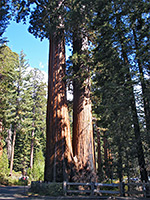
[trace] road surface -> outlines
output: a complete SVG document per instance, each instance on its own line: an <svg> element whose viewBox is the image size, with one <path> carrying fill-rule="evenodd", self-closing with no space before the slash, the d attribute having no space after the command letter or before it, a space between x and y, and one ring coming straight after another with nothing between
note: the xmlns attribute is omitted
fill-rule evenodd
<svg viewBox="0 0 150 200"><path fill-rule="evenodd" d="M0 200L2 199L5 200L27 200L25 199L32 200L32 199L37 200L45 199L58 200L62 199L69 200L104 200L102 199L109 200L150 200L150 199L143 198L125 197L104 197L89 197L72 197L74 196L67 197L61 196L63 197L56 197L34 196L28 196L28 186L0 186Z"/></svg>
<svg viewBox="0 0 150 200"><path fill-rule="evenodd" d="M28 186L0 186L0 199L7 199L5 200L10 199L24 199L28 198L27 194L28 188Z"/></svg>

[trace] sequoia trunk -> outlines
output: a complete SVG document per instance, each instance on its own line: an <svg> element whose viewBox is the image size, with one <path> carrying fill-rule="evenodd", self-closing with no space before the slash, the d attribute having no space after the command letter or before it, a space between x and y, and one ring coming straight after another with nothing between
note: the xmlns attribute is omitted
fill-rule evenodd
<svg viewBox="0 0 150 200"><path fill-rule="evenodd" d="M86 79L82 80L83 77L81 73L83 73L83 74L88 72L88 68L80 59L80 55L82 55L86 52L88 47L87 38L82 36L77 32L74 33L73 44L73 53L78 55L78 63L74 65L74 74L80 76L75 79L74 78L73 87L73 92L74 96L73 103L73 151L75 158L76 156L77 164L77 171L79 172L78 177L78 181L95 181L95 174L94 157L93 136L92 115L91 103L90 96L90 79L88 76ZM78 71L81 70L80 72Z"/></svg>
<svg viewBox="0 0 150 200"><path fill-rule="evenodd" d="M66 87L65 83L63 79L65 75L65 49L64 38L61 36L50 35L50 40L49 66L48 90L47 112L46 131L46 149L45 172L45 181L55 181L59 182L67 179L67 174L72 174L67 171L71 169L70 165L72 164L73 155L72 154L72 148L70 130L70 124L69 120L67 104L66 99Z"/></svg>

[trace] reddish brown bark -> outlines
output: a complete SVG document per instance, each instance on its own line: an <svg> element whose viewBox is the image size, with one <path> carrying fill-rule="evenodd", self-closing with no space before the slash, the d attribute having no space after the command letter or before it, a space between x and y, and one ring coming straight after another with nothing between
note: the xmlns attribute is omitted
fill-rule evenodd
<svg viewBox="0 0 150 200"><path fill-rule="evenodd" d="M77 169L79 173L79 175L77 179L77 181L95 181L95 173L94 156L93 135L92 116L92 112L90 96L90 79L88 76L82 83L82 77L81 75L81 79L78 79L74 80L73 86L74 93L73 91L74 96L73 103L73 151L74 155L76 158ZM87 49L85 49L89 46L87 45L86 40L88 38L84 38L76 32L74 33L73 44L73 51L79 55L83 54ZM83 63L79 61L78 64L74 64L74 73L79 73L79 70L83 69L81 73L85 73L85 71L88 71L88 67L83 64Z"/></svg>
<svg viewBox="0 0 150 200"><path fill-rule="evenodd" d="M67 173L69 174L68 170L70 170L70 166L72 163L73 154L72 156L72 148L70 130L70 125L66 100L66 87L65 83L63 79L65 75L65 51L64 38L59 36L60 37L56 37L52 34L50 37L50 43L49 66L48 90L47 113L47 128L46 132L47 136L46 143L46 149L45 172L45 181L62 181L67 179Z"/></svg>
<svg viewBox="0 0 150 200"><path fill-rule="evenodd" d="M111 151L108 140L106 134L106 133L104 130L103 136L103 140L104 154L104 168L106 177L111 178L112 176L111 168L112 164L112 158Z"/></svg>

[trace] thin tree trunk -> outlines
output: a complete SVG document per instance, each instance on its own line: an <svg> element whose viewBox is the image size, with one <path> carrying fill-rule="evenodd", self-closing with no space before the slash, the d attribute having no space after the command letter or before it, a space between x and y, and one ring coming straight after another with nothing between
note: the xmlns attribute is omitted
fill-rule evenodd
<svg viewBox="0 0 150 200"><path fill-rule="evenodd" d="M121 173L123 173L122 164L122 149L120 144L119 143L118 150L118 177L120 182L122 182L123 178L123 174Z"/></svg>
<svg viewBox="0 0 150 200"><path fill-rule="evenodd" d="M98 175L101 179L102 177L102 160L101 147L101 141L100 134L100 130L97 129L97 145L98 159L97 158L98 166Z"/></svg>
<svg viewBox="0 0 150 200"><path fill-rule="evenodd" d="M137 151L138 161L140 169L141 179L142 181L146 181L147 183L148 179L148 175L147 174L145 161L143 148L142 143L140 129L138 117L137 112L135 101L134 92L133 86L131 84L130 86L130 93L131 97L130 100L132 112L132 115L134 127L134 131L135 137L137 143L136 147L137 145ZM129 69L128 67L128 70L127 79L130 84L132 82ZM125 63L129 65L127 57L125 53L125 51L124 53L122 48L122 51L124 58Z"/></svg>
<svg viewBox="0 0 150 200"><path fill-rule="evenodd" d="M10 167L10 174L9 174L11 177L13 168L14 156L14 152L16 137L16 127L14 127L14 130L12 143L11 154Z"/></svg>
<svg viewBox="0 0 150 200"><path fill-rule="evenodd" d="M34 130L32 130L31 140L31 144L30 155L30 169L34 168L33 167L33 161L34 147Z"/></svg>
<svg viewBox="0 0 150 200"><path fill-rule="evenodd" d="M104 146L103 144L104 148L104 157L105 169L105 173L107 178L111 178L112 174L111 173L111 164L112 164L110 160L111 160L111 155L108 142L105 130L104 132L103 139L104 144L103 142Z"/></svg>
<svg viewBox="0 0 150 200"><path fill-rule="evenodd" d="M65 50L64 37L60 36L56 37L55 35L50 35L50 44L49 63L49 67L48 90L47 112L46 131L46 149L45 172L45 181L62 181L68 179L67 174L71 176L71 168L73 161L72 146L71 142L70 125L67 105L66 96L66 85L63 79L65 75Z"/></svg>
<svg viewBox="0 0 150 200"><path fill-rule="evenodd" d="M93 136L92 117L92 113L90 95L90 79L89 77L84 80L84 84L82 86L82 80L78 79L74 80L73 85L73 92L74 96L73 103L73 151L78 163L78 166L77 166L79 173L78 177L78 181L95 181L95 174L94 157ZM87 43L87 38L82 36L78 32L74 32L73 41L73 52L79 54L77 55L82 55L84 51L86 51L88 46ZM74 64L74 73L78 74L81 69L86 71L83 71L79 73L83 73L88 71L88 67L83 64L82 65L79 60L78 65ZM85 172L89 174L89 176L85 176Z"/></svg>
<svg viewBox="0 0 150 200"><path fill-rule="evenodd" d="M147 174L145 161L143 148L142 145L140 129L139 124L137 112L135 101L134 92L133 86L131 84L130 86L130 96L131 94L130 103L131 103L132 115L134 127L134 131L135 137L137 143L136 147L137 145L137 151L138 161L140 169L141 179L143 182L145 179L146 183L148 181L148 177ZM123 46L122 49L122 53L125 63L125 64L129 66L127 55L125 53L123 49ZM129 69L128 67L128 70L127 79L130 84L132 82Z"/></svg>
<svg viewBox="0 0 150 200"><path fill-rule="evenodd" d="M11 127L8 131L7 138L6 137L7 146L7 150L8 160L12 159L11 158L11 150L12 146L11 143L12 145L11 139L12 141L12 134Z"/></svg>

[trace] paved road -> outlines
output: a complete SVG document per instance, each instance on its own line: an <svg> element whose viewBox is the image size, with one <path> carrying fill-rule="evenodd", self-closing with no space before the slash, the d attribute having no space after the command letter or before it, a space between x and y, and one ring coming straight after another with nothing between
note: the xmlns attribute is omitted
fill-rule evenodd
<svg viewBox="0 0 150 200"><path fill-rule="evenodd" d="M116 197L118 198L110 197L106 198L100 197L68 197L51 197L29 196L27 195L28 189L30 187L26 186L0 186L0 200L2 199L5 200L27 200L25 199L32 200L32 199L35 200L48 199L55 200L59 200L63 199L68 200L105 200L103 199L108 200L150 200L150 199L142 198L126 197L127 198L121 197Z"/></svg>
<svg viewBox="0 0 150 200"><path fill-rule="evenodd" d="M24 199L28 198L27 194L28 188L28 186L0 186L0 199Z"/></svg>

